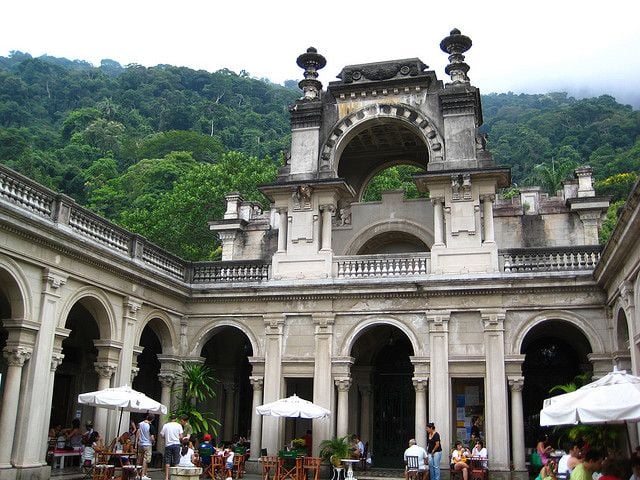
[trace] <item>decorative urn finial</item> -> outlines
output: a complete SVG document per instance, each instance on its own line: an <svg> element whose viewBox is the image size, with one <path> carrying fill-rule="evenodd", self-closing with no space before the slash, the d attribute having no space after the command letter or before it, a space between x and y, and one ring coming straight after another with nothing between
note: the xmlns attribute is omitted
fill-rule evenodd
<svg viewBox="0 0 640 480"><path fill-rule="evenodd" d="M306 52L297 57L297 65L305 70L304 73L304 79L299 82L298 85L304 92L304 99L312 100L317 99L322 88L322 83L317 80L318 76L318 70L322 69L326 65L326 61L325 57L317 53L317 50L313 47L309 47Z"/></svg>
<svg viewBox="0 0 640 480"><path fill-rule="evenodd" d="M450 35L442 40L440 44L441 50L449 54L448 60L450 62L444 70L451 78L453 83L469 83L469 79L467 73L470 69L469 65L464 62L465 57L463 53L469 50L473 43L470 38L461 34L460 30L454 28L450 33Z"/></svg>

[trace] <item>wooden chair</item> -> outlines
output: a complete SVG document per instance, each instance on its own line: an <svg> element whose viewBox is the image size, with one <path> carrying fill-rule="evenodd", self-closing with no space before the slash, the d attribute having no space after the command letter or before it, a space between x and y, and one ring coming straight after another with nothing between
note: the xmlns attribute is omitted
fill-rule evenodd
<svg viewBox="0 0 640 480"><path fill-rule="evenodd" d="M235 453L233 461L234 462L234 466L235 476L236 480L241 478L244 476L245 460L245 454L243 454Z"/></svg>
<svg viewBox="0 0 640 480"><path fill-rule="evenodd" d="M260 459L262 467L262 480L274 480L277 478L278 462L278 457L274 456L268 456L264 455Z"/></svg>
<svg viewBox="0 0 640 480"><path fill-rule="evenodd" d="M419 467L419 456L407 456L407 464L405 470L405 480L421 480L421 477Z"/></svg>
<svg viewBox="0 0 640 480"><path fill-rule="evenodd" d="M225 460L223 456L219 455L213 455L211 465L211 472L210 470L212 480L219 480L223 478L224 471L225 467Z"/></svg>
<svg viewBox="0 0 640 480"><path fill-rule="evenodd" d="M320 467L322 459L318 457L303 457L302 464L302 475L301 480L319 480Z"/></svg>
<svg viewBox="0 0 640 480"><path fill-rule="evenodd" d="M470 461L469 480L488 480L488 461L486 458L476 457L472 457Z"/></svg>
<svg viewBox="0 0 640 480"><path fill-rule="evenodd" d="M366 470L367 466L367 461L369 446L369 442L367 441L364 445L364 450L360 458L360 464L359 462L360 467L362 470Z"/></svg>
<svg viewBox="0 0 640 480"><path fill-rule="evenodd" d="M302 469L302 457L298 458L288 458L278 457L278 467L277 480L284 480L288 479L293 480L299 480L299 475Z"/></svg>

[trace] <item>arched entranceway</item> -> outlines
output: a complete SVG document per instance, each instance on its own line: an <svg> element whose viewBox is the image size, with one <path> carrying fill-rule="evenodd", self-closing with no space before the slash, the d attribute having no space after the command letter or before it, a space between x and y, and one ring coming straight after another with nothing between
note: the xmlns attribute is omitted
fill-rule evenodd
<svg viewBox="0 0 640 480"><path fill-rule="evenodd" d="M218 430L218 440L226 442L230 442L241 436L246 437L250 434L251 424L252 390L249 379L251 368L248 358L253 355L251 344L248 338L240 329L230 326L224 326L214 330L211 337L204 345L200 355L205 359L205 365L211 367L218 381L216 387L217 397L200 406L212 413L214 418L218 420L221 424Z"/></svg>
<svg viewBox="0 0 640 480"><path fill-rule="evenodd" d="M76 402L79 393L93 391L98 388L98 374L95 368L95 363L98 358L98 351L94 344L94 340L100 339L100 335L97 322L87 305L85 300L81 300L72 307L65 322L65 328L70 330L69 336L62 341L62 353L65 357L55 373L53 395L51 409L51 424L68 426L73 418L81 418L83 422L94 419L94 408L80 405Z"/></svg>
<svg viewBox="0 0 640 480"><path fill-rule="evenodd" d="M521 352L526 356L522 368L524 377L523 396L523 409L525 421L525 442L527 447L534 447L539 436L542 432L539 423L539 413L543 405L543 401L550 396L549 390L554 386L570 383L578 375L591 371L592 367L587 356L592 350L586 336L577 328L568 322L560 320L549 320L538 325L528 332L523 342Z"/></svg>
<svg viewBox="0 0 640 480"><path fill-rule="evenodd" d="M359 336L352 349L351 356L355 359L352 368L354 381L360 394L359 406L355 422L351 422L364 442L368 442L376 466L387 467L397 466L403 454L407 441L415 435L415 394L412 382L413 370L410 358L414 353L408 337L397 327L390 325L376 325L368 328ZM363 406L367 404L371 406L368 415ZM363 395L371 395L370 401L364 401Z"/></svg>

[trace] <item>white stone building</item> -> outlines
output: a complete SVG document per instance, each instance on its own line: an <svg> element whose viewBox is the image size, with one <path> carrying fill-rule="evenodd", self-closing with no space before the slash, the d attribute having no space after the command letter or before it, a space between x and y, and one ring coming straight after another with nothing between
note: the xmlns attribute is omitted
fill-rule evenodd
<svg viewBox="0 0 640 480"><path fill-rule="evenodd" d="M585 371L599 377L616 366L638 372L639 319L634 307L640 296L639 187L632 193L619 225L604 250L597 244L598 228L609 199L595 197L588 166L576 170L576 179L551 198L532 188L509 200L498 197L497 190L510 184L509 170L495 165L478 127L483 123L479 90L470 84L463 55L472 42L455 30L440 45L450 55L449 82L443 83L418 58L349 66L324 91L316 76L325 59L312 48L297 59L306 74L300 85L305 95L291 107L292 151L276 182L262 188L273 203L268 211L230 193L224 218L209 222L223 243L223 261L194 263L181 260L9 169L0 168L0 347L5 348L0 419L0 479L49 478L49 468L45 463L48 425L91 418L107 439L116 436L117 414L76 404L77 393L128 383L168 405L181 361L198 361L214 367L220 380L217 399L201 407L213 412L222 423L219 439L250 435L254 461L263 447L273 454L288 441L312 428L316 454L321 439L356 432L368 443L379 465L399 465L407 440L413 436L424 446L426 421L434 421L445 446L467 438L471 417L480 416L494 476L524 476L528 432L534 432L535 415L550 387ZM429 199L405 200L400 192L386 192L380 202L362 203L363 188L378 171L400 163L422 168L414 182ZM286 420L255 415L255 406L295 393L330 409L333 415L323 420Z"/></svg>

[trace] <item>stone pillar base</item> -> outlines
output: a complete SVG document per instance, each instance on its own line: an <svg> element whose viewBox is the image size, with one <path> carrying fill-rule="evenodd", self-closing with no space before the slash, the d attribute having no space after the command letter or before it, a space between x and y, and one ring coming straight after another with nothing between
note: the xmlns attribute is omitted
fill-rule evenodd
<svg viewBox="0 0 640 480"><path fill-rule="evenodd" d="M0 480L48 480L51 476L51 467L48 465L40 465L40 466L17 468L0 469Z"/></svg>
<svg viewBox="0 0 640 480"><path fill-rule="evenodd" d="M169 472L171 480L199 480L199 478L202 473L202 467L170 467Z"/></svg>

